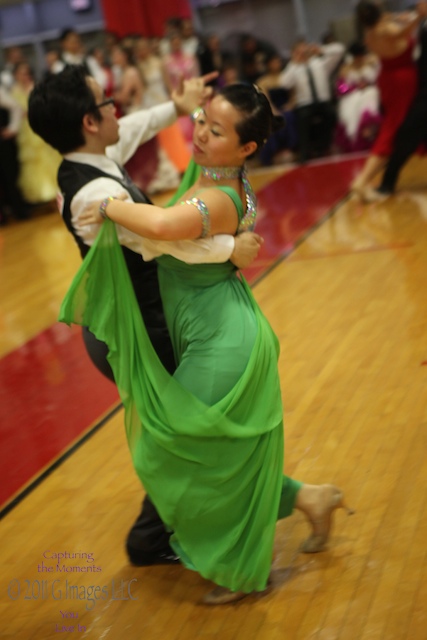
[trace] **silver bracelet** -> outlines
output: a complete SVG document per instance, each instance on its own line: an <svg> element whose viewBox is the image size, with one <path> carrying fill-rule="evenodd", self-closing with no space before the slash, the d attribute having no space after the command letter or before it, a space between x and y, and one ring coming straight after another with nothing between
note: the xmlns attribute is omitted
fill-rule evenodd
<svg viewBox="0 0 427 640"><path fill-rule="evenodd" d="M108 196L103 200L102 201L99 207L99 212L102 218L105 219L109 219L106 210L107 207L110 202L116 198L112 196Z"/></svg>
<svg viewBox="0 0 427 640"><path fill-rule="evenodd" d="M204 113L204 109L200 106L193 110L194 111L190 114L190 118L193 123L194 124L199 117L200 115Z"/></svg>

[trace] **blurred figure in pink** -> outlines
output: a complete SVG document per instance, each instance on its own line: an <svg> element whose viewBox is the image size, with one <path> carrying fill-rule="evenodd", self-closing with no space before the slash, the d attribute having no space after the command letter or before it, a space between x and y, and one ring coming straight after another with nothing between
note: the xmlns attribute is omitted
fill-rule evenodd
<svg viewBox="0 0 427 640"><path fill-rule="evenodd" d="M339 70L336 86L338 101L338 119L336 137L337 146L344 152L358 151L369 149L372 145L378 132L381 120L380 109L380 98L377 80L380 68L379 60L376 56L368 54L364 45L359 43L353 43L348 50L348 55L346 60Z"/></svg>

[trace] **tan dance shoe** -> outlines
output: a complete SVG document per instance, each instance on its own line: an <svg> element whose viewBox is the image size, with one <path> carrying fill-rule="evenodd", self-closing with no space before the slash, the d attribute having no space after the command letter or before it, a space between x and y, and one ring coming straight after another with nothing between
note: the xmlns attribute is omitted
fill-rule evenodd
<svg viewBox="0 0 427 640"><path fill-rule="evenodd" d="M306 541L302 544L301 549L304 553L316 553L324 550L329 538L332 524L332 515L335 510L341 508L345 509L349 516L355 512L345 505L343 492L334 485L324 485L303 485L298 495L296 508L304 512L313 528L312 533Z"/></svg>
<svg viewBox="0 0 427 640"><path fill-rule="evenodd" d="M234 592L227 588L219 586L217 586L211 591L203 597L202 602L205 604L211 605L230 604L239 601L246 597L254 594L259 596L268 594L271 591L273 584L272 580L270 576L267 582L266 590L259 592L245 593L240 591Z"/></svg>
<svg viewBox="0 0 427 640"><path fill-rule="evenodd" d="M363 194L363 202L367 204L374 203L380 203L384 202L388 198L393 195L390 193L382 192L372 188L366 188Z"/></svg>
<svg viewBox="0 0 427 640"><path fill-rule="evenodd" d="M234 592L227 588L218 586L204 596L202 600L203 604L212 605L230 604L241 600L250 594L245 593L240 591Z"/></svg>

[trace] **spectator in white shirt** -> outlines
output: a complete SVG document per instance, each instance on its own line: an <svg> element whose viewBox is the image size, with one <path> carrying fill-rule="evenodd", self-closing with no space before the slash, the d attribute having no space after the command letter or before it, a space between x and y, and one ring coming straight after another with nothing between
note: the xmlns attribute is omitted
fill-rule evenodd
<svg viewBox="0 0 427 640"><path fill-rule="evenodd" d="M200 42L199 39L194 30L194 26L192 20L189 18L183 18L181 22L182 47L186 54L196 56L198 47Z"/></svg>
<svg viewBox="0 0 427 640"><path fill-rule="evenodd" d="M334 105L332 101L331 80L331 75L338 65L345 52L344 44L336 43L325 45L321 47L303 42L298 42L293 48L291 61L282 73L279 80L280 86L294 92L295 112L297 121L299 154L300 161L304 162L309 159L314 146L313 125L317 123L317 143L318 151L322 154L328 151L332 141L336 120L336 114Z"/></svg>
<svg viewBox="0 0 427 640"><path fill-rule="evenodd" d="M4 54L5 58L5 62L2 70L0 73L0 80L1 86L7 90L11 89L14 83L14 69L16 65L20 63L25 61L25 57L21 48L17 46L13 46L5 50Z"/></svg>
<svg viewBox="0 0 427 640"><path fill-rule="evenodd" d="M85 65L85 56L83 44L79 34L74 29L68 28L63 30L60 37L61 55L59 60L53 64L51 71L53 74L59 73L67 66L74 65L78 66L81 65Z"/></svg>

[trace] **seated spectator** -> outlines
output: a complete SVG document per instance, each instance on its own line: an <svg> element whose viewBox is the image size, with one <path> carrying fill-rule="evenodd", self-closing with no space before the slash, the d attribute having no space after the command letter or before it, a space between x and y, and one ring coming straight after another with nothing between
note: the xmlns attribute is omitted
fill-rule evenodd
<svg viewBox="0 0 427 640"><path fill-rule="evenodd" d="M338 120L336 142L341 151L359 151L369 149L372 145L378 131L381 120L380 109L380 99L379 90L376 84L380 67L377 57L367 53L365 46L357 42L349 46L347 59L338 72L337 86L338 107Z"/></svg>
<svg viewBox="0 0 427 640"><path fill-rule="evenodd" d="M314 155L322 155L328 153L332 143L336 121L336 113L330 83L330 77L340 61L344 53L344 46L338 42L320 47L300 41L293 47L291 60L282 73L279 82L281 87L294 91L295 101L295 111L298 140L299 161L304 163Z"/></svg>

